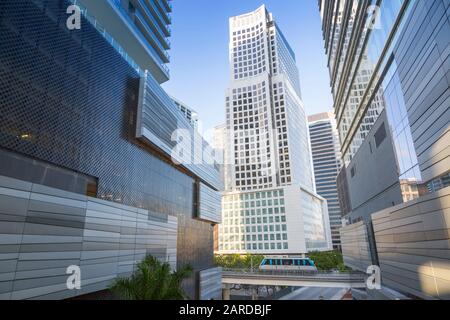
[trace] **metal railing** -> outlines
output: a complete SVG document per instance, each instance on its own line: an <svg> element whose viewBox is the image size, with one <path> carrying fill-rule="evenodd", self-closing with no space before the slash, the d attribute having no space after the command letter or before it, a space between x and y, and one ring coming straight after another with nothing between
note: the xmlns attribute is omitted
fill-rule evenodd
<svg viewBox="0 0 450 320"><path fill-rule="evenodd" d="M154 57L161 66L168 73L168 69L164 62L159 56L159 55L153 47L148 41L142 33L137 27L134 22L131 18L128 11L125 8L124 9L120 0L110 0L110 2L122 15L127 21L137 34L140 40L142 40L148 47L148 49L157 57ZM164 55L165 55L168 60L170 59L170 55L164 50L165 49L160 47L160 49ZM153 35L153 32L149 32L150 36L152 36L157 37ZM154 40L157 44L159 40L154 39Z"/></svg>
<svg viewBox="0 0 450 320"><path fill-rule="evenodd" d="M107 32L105 28L101 25L95 17L89 14L87 8L83 6L83 4L78 0L68 0L72 3L80 8L80 12L93 27L102 35L104 39L108 41L111 45L124 59L132 68L138 72L140 76L144 75L144 71L139 66L128 54L119 43L115 40L113 36ZM168 73L168 68L167 71Z"/></svg>

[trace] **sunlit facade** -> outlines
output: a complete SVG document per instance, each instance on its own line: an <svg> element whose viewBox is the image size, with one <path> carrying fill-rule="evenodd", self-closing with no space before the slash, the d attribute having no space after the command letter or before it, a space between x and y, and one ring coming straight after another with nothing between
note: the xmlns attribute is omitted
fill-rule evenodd
<svg viewBox="0 0 450 320"><path fill-rule="evenodd" d="M293 51L270 13L262 6L253 12L239 16L230 18L230 64L231 82L226 99L226 142L225 163L227 168L225 179L225 192L222 203L223 222L219 229L219 253L275 253L296 254L305 253L311 250L325 250L330 248L329 222L326 201L315 193L307 122L301 97L298 71Z"/></svg>
<svg viewBox="0 0 450 320"><path fill-rule="evenodd" d="M445 216L443 203L450 186L450 159L449 155L450 137L449 125L450 113L448 98L450 92L448 54L450 47L448 1L438 0L397 0L369 1L347 0L339 1L318 0L319 8L323 23L323 34L328 61L334 105L344 166L337 179L342 212L349 227L345 228L347 237L353 226L360 224L367 234L371 264L377 264L381 266L385 283L419 297L443 297L449 294L446 290L433 291L420 288L419 282L426 283L430 279L431 283L448 283L441 277L424 273L423 266L432 267L439 265L437 273L449 273L448 259L437 253L442 247L429 241L431 233L436 234L432 241L448 242L448 222L438 217ZM423 203L438 203L431 208ZM427 248L426 255L419 247Z"/></svg>

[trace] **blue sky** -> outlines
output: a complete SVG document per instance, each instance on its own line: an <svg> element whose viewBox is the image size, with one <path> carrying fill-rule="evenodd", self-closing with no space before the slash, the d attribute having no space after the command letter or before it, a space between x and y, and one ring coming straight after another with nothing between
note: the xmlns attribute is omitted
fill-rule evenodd
<svg viewBox="0 0 450 320"><path fill-rule="evenodd" d="M311 114L332 110L332 99L329 86L329 78L323 44L320 17L316 0L174 0L173 4L171 48L170 52L171 60L169 66L171 73L171 79L163 85L167 92L189 105L198 112L205 130L224 122L225 116L225 93L229 83L228 38L228 17L253 11L264 3L273 15L296 54L306 113Z"/></svg>

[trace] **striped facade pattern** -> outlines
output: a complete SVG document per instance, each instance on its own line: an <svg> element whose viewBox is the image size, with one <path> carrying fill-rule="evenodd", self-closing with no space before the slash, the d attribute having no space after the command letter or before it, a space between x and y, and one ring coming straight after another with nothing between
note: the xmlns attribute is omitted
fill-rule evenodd
<svg viewBox="0 0 450 320"><path fill-rule="evenodd" d="M327 200L333 248L339 250L341 247L340 234L339 230L342 225L342 216L340 208L337 184L336 180L341 166L341 159L339 138L333 112L315 115L309 117L309 125L311 146L314 170L316 189L318 194Z"/></svg>
<svg viewBox="0 0 450 320"><path fill-rule="evenodd" d="M124 49L129 57L133 59L135 63L139 65L140 69L151 71L160 84L169 80L170 76L170 72L167 64L171 61L169 53L170 48L171 24L171 15L172 10L169 0L112 0L102 1L80 0L69 0L81 8L82 13L96 18L100 27L108 31L114 39L118 41ZM32 0L41 5L46 0Z"/></svg>
<svg viewBox="0 0 450 320"><path fill-rule="evenodd" d="M382 273L382 281L384 285L426 299L450 299L450 188L445 188L433 194L428 195L402 205L387 209L372 215L373 224L377 245L379 261Z"/></svg>
<svg viewBox="0 0 450 320"><path fill-rule="evenodd" d="M219 172L219 168L213 158L207 159L205 155L211 147L201 135L190 123L180 111L173 100L163 89L149 72L145 72L140 79L139 97L136 130L136 138L160 150L172 161L183 167L214 188L213 190L218 190L222 189L222 183Z"/></svg>
<svg viewBox="0 0 450 320"><path fill-rule="evenodd" d="M363 221L350 225L341 228L340 233L342 244L342 251L345 265L351 268L362 272L366 272L368 267L372 264L371 255L369 246L367 228Z"/></svg>
<svg viewBox="0 0 450 320"><path fill-rule="evenodd" d="M202 300L222 300L222 268L211 268L213 269L204 270L199 272L199 280L200 284L199 286L200 290L199 299Z"/></svg>
<svg viewBox="0 0 450 320"><path fill-rule="evenodd" d="M105 201L18 180L0 176L0 299L64 299L104 290L115 278L129 276L133 271L135 264L149 254L169 263L175 269L177 256L177 217L149 213L149 211ZM69 266L79 266L81 271L81 290L67 290L66 282L70 275L65 273Z"/></svg>
<svg viewBox="0 0 450 320"><path fill-rule="evenodd" d="M199 192L199 204L200 202L198 213L198 219L206 221L210 221L218 224L222 222L221 205L221 194L217 191L210 188L206 185L200 182L199 187L200 191Z"/></svg>
<svg viewBox="0 0 450 320"><path fill-rule="evenodd" d="M411 131L415 146L423 181L427 182L449 172L450 166L450 75L450 0L434 0L432 1L411 1L411 12L401 37L394 49L395 59L397 63L399 76L404 94L404 98L411 127Z"/></svg>
<svg viewBox="0 0 450 320"><path fill-rule="evenodd" d="M448 192L450 163L450 36L450 0L413 0L395 1L384 0L359 2L364 10L355 14L356 21L353 35L359 34L356 27L366 19L364 4L375 3L387 8L401 3L394 17L397 21L388 28L390 36L370 39L378 30L367 31L369 50L380 52L370 81L365 91L365 98L360 102L347 137L342 141L344 154L356 136L356 129L364 120L378 92L386 98L389 84L383 89L383 79L387 79L391 71L395 74L391 84L398 82L398 100L392 104L385 98L386 112L398 117L397 105L403 105L407 114L402 125L389 118L391 133L402 128L411 133L411 141L400 140L393 134L396 160L392 164L397 165L400 183L406 172L401 172L410 155L414 156L420 170L415 169L420 190L419 198L411 201L400 197L400 201L410 201L396 206L400 202L386 201L381 209L379 199L390 199L392 188L391 180L384 177L381 171L377 179L368 179L358 184L347 179L350 186L349 198L353 202L366 203L367 210L353 210L350 215L353 221L371 216L376 241L371 241L371 248L375 248L382 271L383 284L418 297L448 299L449 285L450 256L448 250L448 205L446 196ZM330 39L334 5L340 1L321 1L325 39ZM362 157L355 159L362 153L360 149L346 170L354 168L361 173L373 158ZM356 62L356 55L348 51L346 66ZM356 190L363 190L378 191L369 197L363 197ZM390 14L381 10L381 21ZM365 141L375 132L372 126L372 132L363 136ZM358 49L352 36L350 46ZM340 79L349 80L345 71ZM350 7L346 6L344 17L348 15ZM342 46L343 36L337 46ZM343 247L353 245L343 243ZM431 188L435 183L439 187ZM335 111L342 112L342 108Z"/></svg>

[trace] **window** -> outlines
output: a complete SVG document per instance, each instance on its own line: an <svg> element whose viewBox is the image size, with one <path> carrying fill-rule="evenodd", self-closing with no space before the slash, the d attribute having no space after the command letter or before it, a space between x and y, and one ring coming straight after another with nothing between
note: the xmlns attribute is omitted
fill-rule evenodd
<svg viewBox="0 0 450 320"><path fill-rule="evenodd" d="M386 131L385 124L383 123L380 128L379 128L375 134L375 139L376 147L379 148L379 147L383 142L385 139L387 134Z"/></svg>
<svg viewBox="0 0 450 320"><path fill-rule="evenodd" d="M293 260L289 259L284 259L283 261L283 265L286 266L292 266L293 264Z"/></svg>
<svg viewBox="0 0 450 320"><path fill-rule="evenodd" d="M356 174L356 165L354 165L351 169L351 177L353 178Z"/></svg>

